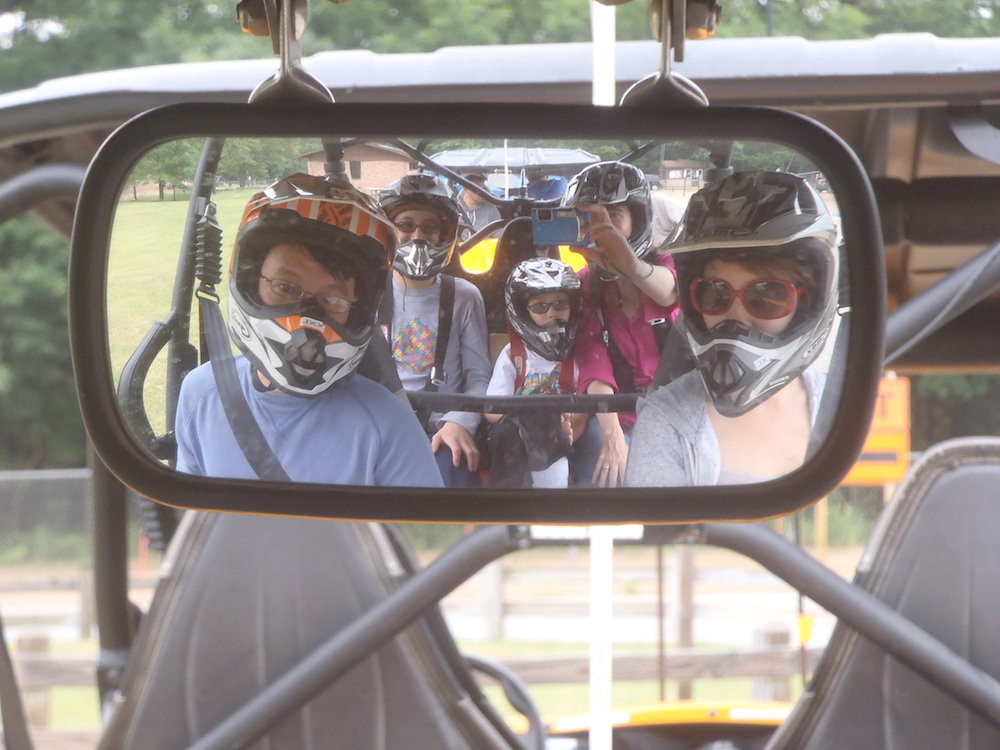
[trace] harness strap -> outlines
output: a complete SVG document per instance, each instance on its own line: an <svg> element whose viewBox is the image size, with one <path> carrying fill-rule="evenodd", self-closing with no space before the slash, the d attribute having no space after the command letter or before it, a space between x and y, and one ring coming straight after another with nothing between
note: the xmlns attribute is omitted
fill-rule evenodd
<svg viewBox="0 0 1000 750"><path fill-rule="evenodd" d="M510 346L509 354L515 369L514 394L518 394L523 390L526 371L526 352L523 340L513 331L508 322L508 331Z"/></svg>
<svg viewBox="0 0 1000 750"><path fill-rule="evenodd" d="M424 388L423 392L435 392L447 381L447 374L444 367L453 321L456 282L453 276L446 274L439 275L441 285L439 305L438 326L434 357L427 384ZM391 347L393 314L394 316L392 274L390 274L388 285L378 312L377 321ZM416 417L427 430L431 412L429 408L416 410Z"/></svg>
<svg viewBox="0 0 1000 750"><path fill-rule="evenodd" d="M596 272L591 272L589 278L592 304L602 328L602 338L608 352L619 393L632 393L638 390L635 384L633 367L627 360L611 336L604 311L604 282ZM669 334L673 327L670 317L660 317L647 320L652 329L658 351L663 352Z"/></svg>
<svg viewBox="0 0 1000 750"><path fill-rule="evenodd" d="M291 481L268 443L252 413L240 386L234 359L217 299L199 293L199 311L214 376L222 404L233 433L246 459L259 478L276 481Z"/></svg>
<svg viewBox="0 0 1000 750"><path fill-rule="evenodd" d="M510 357L515 369L514 393L518 395L524 386L527 354L523 341L508 324L508 331L510 342ZM575 393L576 389L575 376L575 360L572 352L560 364L559 393L570 394Z"/></svg>
<svg viewBox="0 0 1000 750"><path fill-rule="evenodd" d="M438 331L435 346L435 354L428 385L424 390L428 392L433 392L446 382L446 374L444 368L445 359L451 331L454 314L455 286L455 278L449 275L441 274L441 291L439 309Z"/></svg>
<svg viewBox="0 0 1000 750"><path fill-rule="evenodd" d="M597 272L589 274L591 298L597 316L602 328L602 338L610 359L613 373L619 393L631 393L636 391L633 370L611 336L609 330L604 312L604 283Z"/></svg>

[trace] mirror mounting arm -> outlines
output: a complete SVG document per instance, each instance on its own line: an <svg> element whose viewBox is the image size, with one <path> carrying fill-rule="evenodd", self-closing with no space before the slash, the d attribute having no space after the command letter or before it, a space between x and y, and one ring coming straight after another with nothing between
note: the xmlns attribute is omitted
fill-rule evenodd
<svg viewBox="0 0 1000 750"><path fill-rule="evenodd" d="M265 0L264 5L267 17L268 30L273 46L280 55L280 66L276 73L258 85L250 95L248 102L274 104L303 103L320 101L326 103L334 102L334 98L329 89L302 67L301 39L308 21L308 0Z"/></svg>
<svg viewBox="0 0 1000 750"><path fill-rule="evenodd" d="M654 34L661 45L660 66L658 71L634 83L624 94L620 102L622 106L640 106L648 108L684 108L708 106L708 97L693 81L671 70L671 57L682 62L685 33L688 0L650 0L650 20Z"/></svg>

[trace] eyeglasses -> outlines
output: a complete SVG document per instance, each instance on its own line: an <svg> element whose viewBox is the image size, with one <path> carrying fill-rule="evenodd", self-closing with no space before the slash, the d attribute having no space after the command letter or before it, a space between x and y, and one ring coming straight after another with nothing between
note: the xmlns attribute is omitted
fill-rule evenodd
<svg viewBox="0 0 1000 750"><path fill-rule="evenodd" d="M551 309L558 311L564 311L570 308L570 300L566 299L561 299L549 302L541 301L530 304L526 306L530 312L538 314L546 314Z"/></svg>
<svg viewBox="0 0 1000 750"><path fill-rule="evenodd" d="M419 223L409 219L405 219L395 223L396 228L401 232L407 234L412 234L419 228L424 235L438 234L442 228L442 224L439 220L429 219Z"/></svg>
<svg viewBox="0 0 1000 750"><path fill-rule="evenodd" d="M803 290L787 280L780 279L760 278L749 283L742 290L737 290L725 280L714 278L697 278L692 283L690 291L692 305L700 314L716 316L724 314L729 310L735 299L739 298L750 315L761 320L772 320L784 317L792 313Z"/></svg>
<svg viewBox="0 0 1000 750"><path fill-rule="evenodd" d="M326 311L334 313L341 313L349 311L355 302L332 294L308 294L297 284L278 278L269 278L260 273L260 278L267 282L272 292L286 302L296 302L310 297L315 299Z"/></svg>

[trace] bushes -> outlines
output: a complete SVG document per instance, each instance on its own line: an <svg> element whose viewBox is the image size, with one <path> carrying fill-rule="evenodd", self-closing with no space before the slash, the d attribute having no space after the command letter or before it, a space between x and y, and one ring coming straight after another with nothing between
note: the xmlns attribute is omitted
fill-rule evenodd
<svg viewBox="0 0 1000 750"><path fill-rule="evenodd" d="M865 544L871 535L883 506L883 492L881 487L839 487L828 496L828 543L832 546L841 546ZM802 544L815 545L815 505L801 512Z"/></svg>
<svg viewBox="0 0 1000 750"><path fill-rule="evenodd" d="M396 524L416 551L442 551L456 544L466 533L467 529L471 530L471 525L451 524L428 524L405 523Z"/></svg>
<svg viewBox="0 0 1000 750"><path fill-rule="evenodd" d="M30 562L84 562L90 559L92 552L91 542L87 534L76 532L56 531L43 525L26 532L13 532L0 537L0 565Z"/></svg>

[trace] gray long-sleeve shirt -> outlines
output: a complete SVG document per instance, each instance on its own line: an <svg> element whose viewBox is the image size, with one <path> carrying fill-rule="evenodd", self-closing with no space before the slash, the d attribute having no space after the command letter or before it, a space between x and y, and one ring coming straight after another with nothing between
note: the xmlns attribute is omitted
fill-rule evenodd
<svg viewBox="0 0 1000 750"><path fill-rule="evenodd" d="M631 436L626 474L627 485L635 487L670 486L701 486L718 484L721 471L721 458L719 444L708 417L705 386L698 371L691 371L640 399L637 405L637 420ZM811 420L815 420L825 381L825 374L807 368L802 374L808 398Z"/></svg>
<svg viewBox="0 0 1000 750"><path fill-rule="evenodd" d="M432 286L422 290L408 290L393 282L393 319L389 338L398 374L405 390L422 391L427 387L437 344L441 283L439 274ZM461 393L485 396L492 372L489 354L486 315L482 295L474 285L463 279L455 279L455 298L451 329L444 362L444 382L437 390L441 393ZM431 414L430 426L438 430L445 421L458 423L474 434L481 420L481 414L466 412L448 412Z"/></svg>

